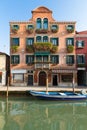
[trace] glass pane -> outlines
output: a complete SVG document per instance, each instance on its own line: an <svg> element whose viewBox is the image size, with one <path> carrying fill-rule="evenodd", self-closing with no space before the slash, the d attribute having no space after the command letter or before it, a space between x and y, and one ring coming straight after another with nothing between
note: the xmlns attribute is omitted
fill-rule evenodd
<svg viewBox="0 0 87 130"><path fill-rule="evenodd" d="M46 36L43 37L43 42L48 42L48 37Z"/></svg>
<svg viewBox="0 0 87 130"><path fill-rule="evenodd" d="M34 41L34 38L27 38L26 41L27 41L27 45L33 45Z"/></svg>
<svg viewBox="0 0 87 130"><path fill-rule="evenodd" d="M21 81L23 81L24 77L24 75L22 74L14 74L14 80Z"/></svg>
<svg viewBox="0 0 87 130"><path fill-rule="evenodd" d="M37 19L36 27L37 29L41 29L42 27L42 23L40 18Z"/></svg>
<svg viewBox="0 0 87 130"><path fill-rule="evenodd" d="M43 27L44 29L48 29L48 19L46 17L43 21Z"/></svg>
<svg viewBox="0 0 87 130"><path fill-rule="evenodd" d="M36 38L36 42L41 42L41 36L37 36Z"/></svg>
<svg viewBox="0 0 87 130"><path fill-rule="evenodd" d="M19 38L12 38L12 45L19 46Z"/></svg>

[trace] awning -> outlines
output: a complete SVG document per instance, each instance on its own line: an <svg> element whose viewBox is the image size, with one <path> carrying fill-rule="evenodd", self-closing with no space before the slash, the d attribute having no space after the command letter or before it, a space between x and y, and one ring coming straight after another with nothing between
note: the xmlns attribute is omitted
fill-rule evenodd
<svg viewBox="0 0 87 130"><path fill-rule="evenodd" d="M43 56L50 55L50 52L49 52L43 51L45 52L35 52L34 55L37 56Z"/></svg>
<svg viewBox="0 0 87 130"><path fill-rule="evenodd" d="M62 70L64 69L60 70L62 69L57 70L55 69L51 71L54 73L73 73L78 71L76 70L71 70L73 69L69 70L68 69L66 70Z"/></svg>
<svg viewBox="0 0 87 130"><path fill-rule="evenodd" d="M11 70L11 74L12 73L22 74L27 73L27 70L23 69L20 69L16 70L18 69L13 70L15 69Z"/></svg>

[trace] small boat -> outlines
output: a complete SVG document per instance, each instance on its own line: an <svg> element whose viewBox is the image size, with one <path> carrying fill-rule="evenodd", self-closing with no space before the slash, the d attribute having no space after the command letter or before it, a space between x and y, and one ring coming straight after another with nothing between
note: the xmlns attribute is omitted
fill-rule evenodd
<svg viewBox="0 0 87 130"><path fill-rule="evenodd" d="M51 91L53 92L49 92L35 91L31 90L27 92L29 92L29 94L30 94L34 97L39 98L37 99L50 100L57 100L62 101L66 100L68 101L72 101L79 100L77 101L82 100L86 100L87 98L87 94L83 93L79 93L69 92L65 91L67 92L55 92Z"/></svg>

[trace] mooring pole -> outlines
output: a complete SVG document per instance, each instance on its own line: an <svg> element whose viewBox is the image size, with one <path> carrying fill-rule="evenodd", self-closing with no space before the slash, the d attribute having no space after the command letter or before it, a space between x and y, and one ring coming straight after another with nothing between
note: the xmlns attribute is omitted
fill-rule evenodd
<svg viewBox="0 0 87 130"><path fill-rule="evenodd" d="M73 83L72 81L73 92L75 92L75 73L73 71Z"/></svg>
<svg viewBox="0 0 87 130"><path fill-rule="evenodd" d="M46 93L48 93L48 76L47 74L46 83Z"/></svg>
<svg viewBox="0 0 87 130"><path fill-rule="evenodd" d="M7 92L6 96L8 97L8 92L9 82L9 78L8 76L7 87Z"/></svg>

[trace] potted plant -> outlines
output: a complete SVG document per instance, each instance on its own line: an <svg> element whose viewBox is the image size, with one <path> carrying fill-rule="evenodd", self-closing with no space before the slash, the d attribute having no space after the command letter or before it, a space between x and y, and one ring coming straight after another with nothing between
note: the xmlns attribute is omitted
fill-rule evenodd
<svg viewBox="0 0 87 130"><path fill-rule="evenodd" d="M12 28L12 32L17 33L17 32L19 29L19 25L12 25L11 30Z"/></svg>
<svg viewBox="0 0 87 130"><path fill-rule="evenodd" d="M48 31L48 29L36 29L36 31L35 32L39 34L42 33L47 33Z"/></svg>
<svg viewBox="0 0 87 130"><path fill-rule="evenodd" d="M73 33L74 31L74 25L69 25L67 26L66 27L68 33Z"/></svg>
<svg viewBox="0 0 87 130"><path fill-rule="evenodd" d="M52 46L51 52L53 53L57 52L58 48L57 46Z"/></svg>
<svg viewBox="0 0 87 130"><path fill-rule="evenodd" d="M33 53L34 51L33 46L31 45L26 45L26 51L29 53Z"/></svg>
<svg viewBox="0 0 87 130"><path fill-rule="evenodd" d="M67 48L68 53L72 53L74 49L74 46L72 45L68 45Z"/></svg>
<svg viewBox="0 0 87 130"><path fill-rule="evenodd" d="M16 45L12 45L11 48L12 53L13 52L17 52L18 48L18 46Z"/></svg>
<svg viewBox="0 0 87 130"><path fill-rule="evenodd" d="M51 32L53 33L57 33L58 31L58 25L52 25L51 28Z"/></svg>

